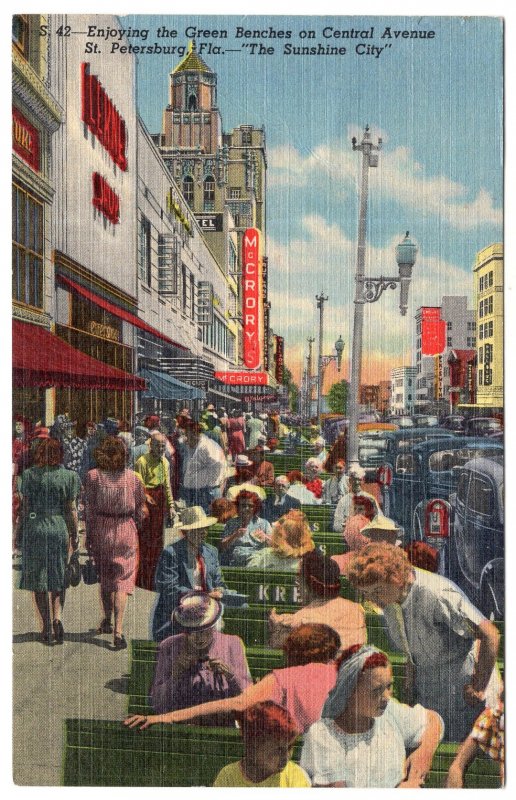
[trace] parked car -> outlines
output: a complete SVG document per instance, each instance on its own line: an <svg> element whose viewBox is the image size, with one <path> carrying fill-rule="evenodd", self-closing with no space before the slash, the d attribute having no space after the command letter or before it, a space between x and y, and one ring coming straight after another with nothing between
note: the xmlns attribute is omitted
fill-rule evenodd
<svg viewBox="0 0 516 800"><path fill-rule="evenodd" d="M391 486L385 491L388 509L384 512L405 528L407 541L423 539L424 519L424 510L427 501L434 498L448 500L450 494L456 490L460 468L471 459L503 453L503 445L482 438L458 437L448 433L449 438L435 437L404 450L399 450L393 464L393 477Z"/></svg>
<svg viewBox="0 0 516 800"><path fill-rule="evenodd" d="M458 434L463 434L465 430L465 424L466 420L464 416L460 415L451 415L444 418L440 423L440 427L450 430Z"/></svg>
<svg viewBox="0 0 516 800"><path fill-rule="evenodd" d="M449 543L449 576L481 610L490 619L504 619L504 482L503 453L493 456L477 458L469 461L459 470L457 490L450 497L452 512L452 530Z"/></svg>
<svg viewBox="0 0 516 800"><path fill-rule="evenodd" d="M503 425L499 419L492 417L475 417L466 421L465 430L466 435L475 436L489 436L503 431Z"/></svg>
<svg viewBox="0 0 516 800"><path fill-rule="evenodd" d="M435 427L439 426L439 419L437 415L421 414L415 414L411 416L416 427Z"/></svg>
<svg viewBox="0 0 516 800"><path fill-rule="evenodd" d="M395 415L388 417L387 421L391 423L396 424L399 428L414 427L415 424L411 416L406 415Z"/></svg>

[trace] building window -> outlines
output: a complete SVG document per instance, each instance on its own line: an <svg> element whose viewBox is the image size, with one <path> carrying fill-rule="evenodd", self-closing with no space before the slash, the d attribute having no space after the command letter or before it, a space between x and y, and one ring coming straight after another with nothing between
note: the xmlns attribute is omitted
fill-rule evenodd
<svg viewBox="0 0 516 800"><path fill-rule="evenodd" d="M241 197L241 188L239 187L230 187L229 190L229 198L232 199L240 199Z"/></svg>
<svg viewBox="0 0 516 800"><path fill-rule="evenodd" d="M187 203L191 206L194 201L194 182L192 176L186 176L183 180L183 195Z"/></svg>
<svg viewBox="0 0 516 800"><path fill-rule="evenodd" d="M183 313L186 313L187 303L187 296L188 292L187 287L187 270L185 264L182 264L182 303Z"/></svg>
<svg viewBox="0 0 516 800"><path fill-rule="evenodd" d="M207 176L204 181L204 190L203 194L204 204L204 211L214 211L215 193L215 181L213 176Z"/></svg>
<svg viewBox="0 0 516 800"><path fill-rule="evenodd" d="M12 24L12 42L14 43L25 59L29 60L29 24L28 15L23 15L13 15Z"/></svg>
<svg viewBox="0 0 516 800"><path fill-rule="evenodd" d="M43 308L43 204L18 186L13 185L12 198L12 237L13 281L12 294L15 301L38 308Z"/></svg>
<svg viewBox="0 0 516 800"><path fill-rule="evenodd" d="M191 319L195 319L195 280L193 274L190 274L190 313Z"/></svg>
<svg viewBox="0 0 516 800"><path fill-rule="evenodd" d="M151 284L151 226L149 220L142 215L140 221L138 241L138 271L139 279L149 287Z"/></svg>

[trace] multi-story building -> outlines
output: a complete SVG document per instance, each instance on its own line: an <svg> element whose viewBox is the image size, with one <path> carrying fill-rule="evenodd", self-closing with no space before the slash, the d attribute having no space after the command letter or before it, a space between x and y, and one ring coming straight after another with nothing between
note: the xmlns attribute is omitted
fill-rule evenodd
<svg viewBox="0 0 516 800"><path fill-rule="evenodd" d="M416 394L415 407L421 409L431 406L435 409L449 404L450 375L448 361L448 356L453 349L470 349L476 347L475 311L467 308L467 296L443 296L440 307L421 307L416 314Z"/></svg>
<svg viewBox="0 0 516 800"><path fill-rule="evenodd" d="M52 209L55 190L51 155L52 141L63 120L63 111L50 88L48 66L48 37L39 34L47 29L48 21L45 16L18 14L12 17L12 200L13 206L12 223L13 411L33 421L51 422L53 418L53 384L58 366L50 356L56 342L52 332L54 289L51 237Z"/></svg>
<svg viewBox="0 0 516 800"><path fill-rule="evenodd" d="M503 244L495 243L477 253L473 269L475 285L475 310L478 335L477 342L477 406L503 408Z"/></svg>
<svg viewBox="0 0 516 800"><path fill-rule="evenodd" d="M414 412L414 408L416 392L417 368L412 366L404 366L391 369L391 389L390 393L391 401L390 409L392 415L410 415Z"/></svg>
<svg viewBox="0 0 516 800"><path fill-rule="evenodd" d="M260 235L260 251L262 267L262 342L265 367L274 367L266 364L269 336L268 320L266 234L266 163L265 134L263 128L243 125L228 133L223 133L221 116L217 102L217 76L198 54L194 39L190 44L186 55L170 74L169 102L163 113L162 131L153 138L192 211L204 235L208 246L225 274L238 278L242 272L242 242L245 229L258 228ZM241 284L239 279L236 313L228 317L237 320L236 358L238 364L242 365L243 343L243 328L240 321L242 297Z"/></svg>

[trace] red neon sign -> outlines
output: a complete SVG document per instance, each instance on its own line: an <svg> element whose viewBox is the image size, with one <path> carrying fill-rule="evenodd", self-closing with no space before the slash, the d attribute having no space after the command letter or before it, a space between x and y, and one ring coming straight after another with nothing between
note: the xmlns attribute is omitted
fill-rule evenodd
<svg viewBox="0 0 516 800"><path fill-rule="evenodd" d="M239 372L236 371L220 372L215 371L214 376L215 378L223 383L237 385L269 385L269 375L265 372L247 372L243 371Z"/></svg>
<svg viewBox="0 0 516 800"><path fill-rule="evenodd" d="M261 339L260 318L261 278L261 267L259 255L259 231L253 227L245 231L243 239L243 309L244 331L244 364L250 369L257 369L261 363L261 349L260 345Z"/></svg>
<svg viewBox="0 0 516 800"><path fill-rule="evenodd" d="M89 74L89 63L81 63L81 77L82 119L90 130L98 139L114 161L123 171L127 171L126 145L127 141L127 135L125 123L107 94L98 78L94 75Z"/></svg>
<svg viewBox="0 0 516 800"><path fill-rule="evenodd" d="M120 220L120 199L107 182L99 173L95 172L92 176L93 186L93 194L92 203L95 208L105 216L108 220L114 224L118 224Z"/></svg>
<svg viewBox="0 0 516 800"><path fill-rule="evenodd" d="M14 151L36 171L40 171L40 140L38 130L14 107L12 107L12 146Z"/></svg>

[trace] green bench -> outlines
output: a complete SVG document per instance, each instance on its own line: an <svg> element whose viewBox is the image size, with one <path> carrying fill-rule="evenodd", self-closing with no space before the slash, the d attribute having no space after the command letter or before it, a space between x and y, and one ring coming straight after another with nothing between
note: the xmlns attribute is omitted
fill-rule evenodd
<svg viewBox="0 0 516 800"><path fill-rule="evenodd" d="M239 731L235 728L215 728L185 725L155 725L144 731L126 728L118 721L67 719L64 726L63 771L63 786L211 786L220 769L227 764L239 760L243 754L243 747ZM466 776L466 787L471 788L499 788L498 766L485 756L474 761ZM440 787L456 752L457 744L441 744L436 752L426 785L430 787ZM302 743L301 737L294 747L293 760L299 761Z"/></svg>
<svg viewBox="0 0 516 800"><path fill-rule="evenodd" d="M254 570L243 567L223 567L222 571L227 587L248 596L248 603L257 603L264 602L272 605L283 604L295 604L299 603L298 577L296 573L280 572L261 570ZM341 596L352 600L356 600L356 593L344 576L341 576Z"/></svg>
<svg viewBox="0 0 516 800"><path fill-rule="evenodd" d="M132 640L131 645L131 664L128 691L128 714L148 714L153 713L149 703L149 694L153 679L157 656L158 644L152 641L140 640ZM246 655L252 679L256 682L275 669L281 668L285 665L283 651L264 647L246 647ZM400 698L405 668L405 657L401 654L390 652L389 657L393 666L394 696Z"/></svg>

